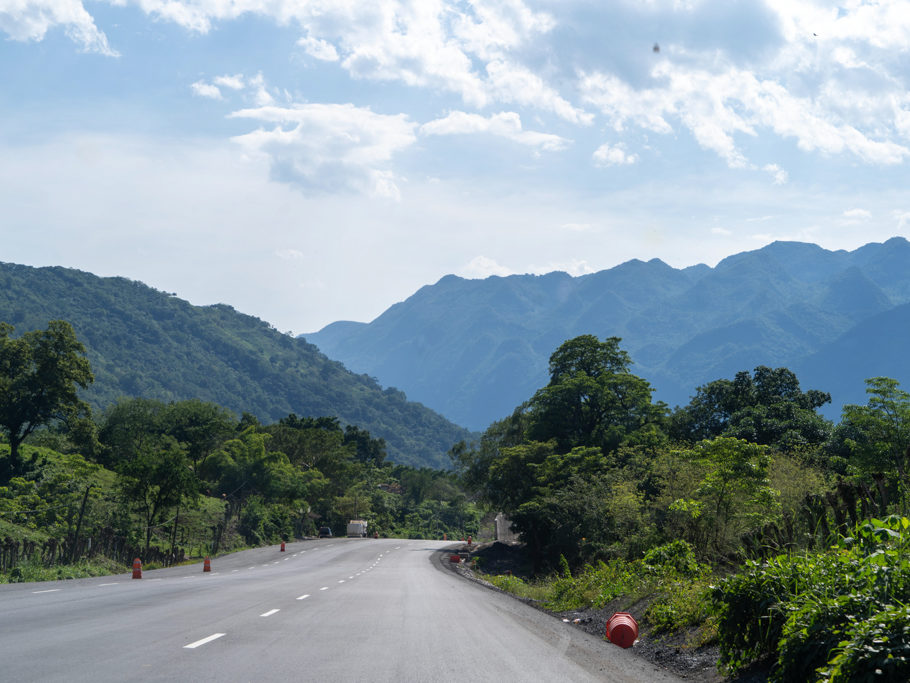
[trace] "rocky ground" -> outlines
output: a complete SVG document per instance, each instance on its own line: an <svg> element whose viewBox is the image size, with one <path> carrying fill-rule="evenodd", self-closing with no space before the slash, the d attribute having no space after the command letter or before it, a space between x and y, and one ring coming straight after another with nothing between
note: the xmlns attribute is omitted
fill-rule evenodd
<svg viewBox="0 0 910 683"><path fill-rule="evenodd" d="M647 606L647 600L630 605L619 599L599 609L590 608L565 612L550 612L533 600L521 599L525 602L562 620L571 628L579 628L593 635L604 637L608 619L617 611L629 612L639 624L639 637L632 648L634 652L659 666L687 679L709 683L728 681L738 683L762 683L767 680L766 671L759 668L732 679L726 678L716 671L719 652L717 644L698 646L691 644L697 640L696 630L652 636L649 628L643 623L642 616ZM471 568L473 558L477 558L478 564L487 574L512 574L525 579L531 576L531 567L519 544L494 543L463 545L456 551L462 561L444 563L467 579L483 584L493 590L500 590L477 576Z"/></svg>

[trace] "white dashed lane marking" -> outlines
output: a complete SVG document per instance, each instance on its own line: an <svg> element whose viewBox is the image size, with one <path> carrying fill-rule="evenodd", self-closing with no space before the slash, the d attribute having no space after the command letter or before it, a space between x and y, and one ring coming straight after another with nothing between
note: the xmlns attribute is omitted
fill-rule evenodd
<svg viewBox="0 0 910 683"><path fill-rule="evenodd" d="M37 594L55 592L62 590L63 589L46 589L48 590L32 591L33 594Z"/></svg>
<svg viewBox="0 0 910 683"><path fill-rule="evenodd" d="M184 649L194 649L226 635L225 633L216 633L194 642L184 646Z"/></svg>
<svg viewBox="0 0 910 683"><path fill-rule="evenodd" d="M305 594L296 598L296 600L303 600L311 596L309 594Z"/></svg>
<svg viewBox="0 0 910 683"><path fill-rule="evenodd" d="M280 611L281 610L276 608L268 611L260 615L260 617L268 617Z"/></svg>

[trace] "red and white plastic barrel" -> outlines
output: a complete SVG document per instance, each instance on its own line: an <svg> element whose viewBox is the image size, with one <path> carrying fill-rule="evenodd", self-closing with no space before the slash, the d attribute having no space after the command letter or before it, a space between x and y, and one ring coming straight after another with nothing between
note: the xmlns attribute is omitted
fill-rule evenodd
<svg viewBox="0 0 910 683"><path fill-rule="evenodd" d="M632 646L638 636L639 630L636 620L628 612L617 612L607 621L606 628L606 638L611 642L623 648L628 648Z"/></svg>

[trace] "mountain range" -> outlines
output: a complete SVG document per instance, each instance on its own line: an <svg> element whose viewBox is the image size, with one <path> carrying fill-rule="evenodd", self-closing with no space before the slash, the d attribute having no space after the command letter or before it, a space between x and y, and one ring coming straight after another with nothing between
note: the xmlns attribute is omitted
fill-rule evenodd
<svg viewBox="0 0 910 683"><path fill-rule="evenodd" d="M652 382L656 398L672 406L686 404L698 385L762 365L794 369L803 386L831 392L833 401L825 413L835 419L844 403L865 403L864 379L879 374L910 381L910 364L903 346L910 328L910 243L901 236L850 251L831 251L810 243L780 242L725 258L713 268L702 264L678 270L659 260L633 260L607 270L576 277L560 272L469 280L449 275L390 308L370 323L339 321L304 337L344 366L405 390L409 396L475 431L505 416L547 382L548 357L563 340L582 334L621 337L634 362L633 371Z"/></svg>
<svg viewBox="0 0 910 683"><path fill-rule="evenodd" d="M170 401L196 398L218 404L240 414L247 411L264 422L276 421L292 412L302 416L337 416L344 424L354 424L386 440L389 459L405 464L449 468L448 449L459 440L470 438L470 433L420 404L409 402L401 390L381 387L372 377L350 373L341 363L328 359L313 345L277 331L267 323L223 305L196 307L179 298L124 278L103 278L81 271L58 267L38 268L0 262L0 320L15 325L15 334L46 327L49 320L62 319L71 323L79 340L84 344L96 379L84 396L95 410L102 410L121 397L140 397Z"/></svg>

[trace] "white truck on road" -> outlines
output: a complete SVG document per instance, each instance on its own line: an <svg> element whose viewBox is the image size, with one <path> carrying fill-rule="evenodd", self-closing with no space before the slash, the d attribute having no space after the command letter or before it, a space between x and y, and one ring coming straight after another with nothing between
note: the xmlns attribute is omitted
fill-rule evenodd
<svg viewBox="0 0 910 683"><path fill-rule="evenodd" d="M347 535L349 538L354 537L360 537L362 538L367 536L367 529L368 523L364 520L350 520L347 526Z"/></svg>

